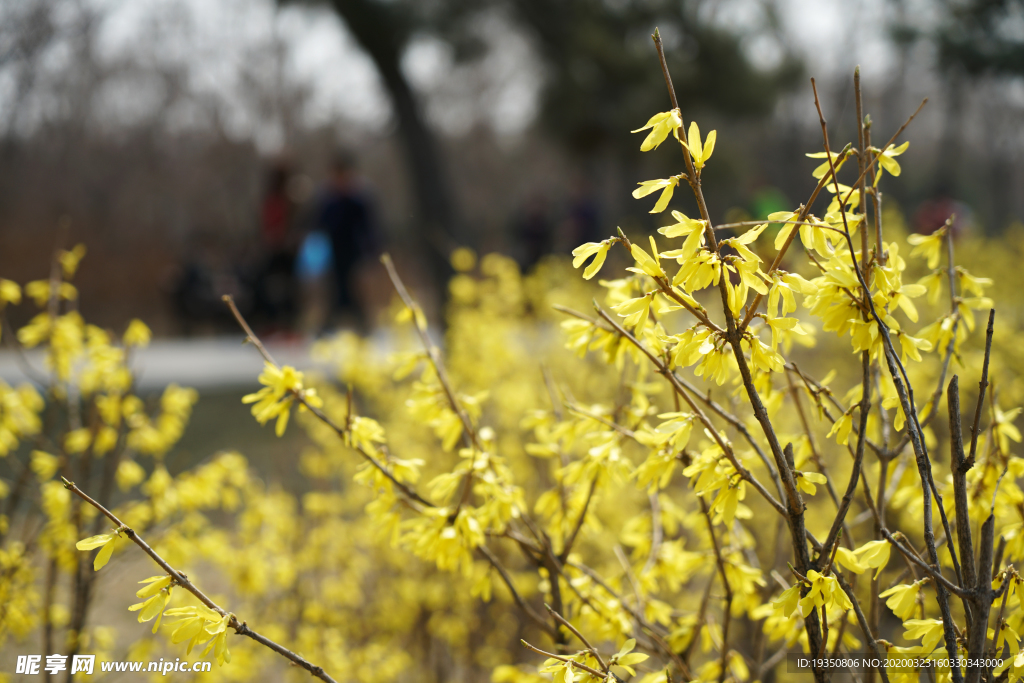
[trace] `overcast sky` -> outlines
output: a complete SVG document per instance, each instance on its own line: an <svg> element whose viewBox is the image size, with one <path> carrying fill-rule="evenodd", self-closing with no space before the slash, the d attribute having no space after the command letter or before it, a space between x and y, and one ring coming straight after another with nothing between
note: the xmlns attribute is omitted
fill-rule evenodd
<svg viewBox="0 0 1024 683"><path fill-rule="evenodd" d="M387 115L387 103L369 58L364 56L335 15L327 9L296 7L276 9L270 0L92 0L108 11L101 44L111 53L136 50L138 40L154 22L188 25L194 42L176 48L189 51L183 58L196 61L195 77L207 87L222 87L245 58L246 45L275 34L291 48L290 71L313 86L314 95L310 115L317 118L338 114L370 126ZM882 76L891 65L892 55L884 33L889 0L849 0L845 2L814 0L779 0L777 5L783 22L799 51L807 55L817 76L826 78L839 71L850 71L856 62L863 64L865 77ZM530 56L525 37L511 35L504 26L489 30L498 47L484 69L504 85L495 105L497 118L506 129L513 132L530 121L542 75ZM452 69L450 58L439 45L421 42L410 51L406 66L414 82L428 90L452 86L444 82ZM756 0L721 0L708 6L712 21L740 25L758 21L761 3ZM778 48L770 39L754 39L749 46L752 58L770 65L779 55ZM465 124L466 113L453 106L440 114L443 123L456 128ZM167 43L162 49L173 51L176 46ZM454 92L449 101L467 94Z"/></svg>
<svg viewBox="0 0 1024 683"><path fill-rule="evenodd" d="M112 61L176 63L189 73L189 89L223 100L226 125L239 135L254 137L264 150L280 145L280 130L240 102L252 90L245 78L271 79L275 64L279 64L287 81L305 85L309 95L302 116L311 124L344 120L360 127L379 130L388 123L389 105L371 61L362 53L332 10L310 6L278 8L272 0L83 0L101 11L102 20L98 43L101 55ZM444 44L424 39L414 43L405 58L406 71L415 86L424 94L431 123L456 134L483 120L501 135L514 135L527 127L535 115L544 72L526 35L517 34L509 24L496 17L480 26L493 49L479 65L455 66ZM884 0L717 0L702 4L705 20L740 29L762 25L765 3L773 3L796 51L805 57L811 73L824 82L861 64L866 84L883 84L896 59L885 32L899 3ZM159 84L127 82L107 96L110 122L140 116L160 103ZM783 54L776 40L767 34L748 39L746 47L753 62L771 68ZM902 0L902 5L919 17L927 15L931 0ZM283 61L274 63L267 46L275 43L282 47ZM0 110L11 93L0 76ZM183 125L188 125L189 111L174 113ZM69 14L78 3L58 4ZM61 58L59 54L51 60L58 70Z"/></svg>

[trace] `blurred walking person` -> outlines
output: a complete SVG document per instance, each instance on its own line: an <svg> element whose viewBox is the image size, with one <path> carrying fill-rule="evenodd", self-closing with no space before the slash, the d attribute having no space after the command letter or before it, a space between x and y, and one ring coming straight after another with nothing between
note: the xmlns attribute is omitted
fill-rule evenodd
<svg viewBox="0 0 1024 683"><path fill-rule="evenodd" d="M288 192L293 175L290 163L284 159L278 159L267 169L264 192L260 208L260 246L254 286L253 316L258 323L269 326L271 333L291 326L296 307L296 284L294 274L294 266L297 243L293 229L295 206Z"/></svg>
<svg viewBox="0 0 1024 683"><path fill-rule="evenodd" d="M518 261L523 272L531 270L543 256L552 252L554 244L555 227L550 215L550 209L547 197L542 191L535 191L530 195L515 222L514 233L517 240Z"/></svg>
<svg viewBox="0 0 1024 683"><path fill-rule="evenodd" d="M319 229L329 238L333 260L335 288L334 309L338 321L343 324L352 322L363 329L366 323L363 303L358 292L357 270L361 263L376 255L381 250L373 201L365 182L358 173L356 157L349 150L341 150L336 153L332 163L330 179L320 199L318 218Z"/></svg>

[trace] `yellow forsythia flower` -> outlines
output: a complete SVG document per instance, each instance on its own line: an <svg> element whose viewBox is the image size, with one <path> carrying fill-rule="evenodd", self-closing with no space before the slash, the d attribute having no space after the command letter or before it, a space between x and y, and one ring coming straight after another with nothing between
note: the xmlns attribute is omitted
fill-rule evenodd
<svg viewBox="0 0 1024 683"><path fill-rule="evenodd" d="M886 604L899 619L905 620L912 616L915 610L916 599L921 587L923 580L910 585L901 584L893 587L879 594L879 597L888 597Z"/></svg>
<svg viewBox="0 0 1024 683"><path fill-rule="evenodd" d="M924 649L930 652L942 641L943 635L943 628L942 621L937 619L926 619L922 620L908 620L904 621L904 626L905 630L904 637L910 640L914 640L921 639Z"/></svg>
<svg viewBox="0 0 1024 683"><path fill-rule="evenodd" d="M816 494L816 484L824 485L827 480L824 474L813 472L806 472L796 471L797 480L796 483L798 489L812 495Z"/></svg>
<svg viewBox="0 0 1024 683"><path fill-rule="evenodd" d="M594 258L590 265L584 270L583 277L588 280L592 278L599 272L605 261L612 241L606 240L599 243L587 243L576 248L572 252L574 257L573 264L574 269L580 267L592 254Z"/></svg>
<svg viewBox="0 0 1024 683"><path fill-rule="evenodd" d="M278 436L283 435L287 425L291 407L296 395L301 395L314 407L322 406L322 400L317 396L314 389L303 389L303 373L290 366L279 368L267 362L258 379L260 383L266 385L260 391L242 397L242 403L255 403L252 409L252 413L260 424L264 424L271 419L277 418L275 431ZM300 410L305 408L301 405Z"/></svg>
<svg viewBox="0 0 1024 683"><path fill-rule="evenodd" d="M879 155L878 159L880 170L873 184L877 187L879 181L882 175L882 169L894 176L899 176L901 173L901 168L895 157L900 155L906 151L909 146L909 141L905 141L902 145L895 147L891 144Z"/></svg>
<svg viewBox="0 0 1024 683"><path fill-rule="evenodd" d="M456 271L463 272L471 271L476 266L477 258L475 252L471 249L467 247L459 247L453 251L450 257L450 262L452 266Z"/></svg>
<svg viewBox="0 0 1024 683"><path fill-rule="evenodd" d="M665 278L666 275L660 264L659 254L653 239L651 236L651 245L654 256L653 258L635 243L630 243L630 250L632 255L642 271L648 275L655 278Z"/></svg>
<svg viewBox="0 0 1024 683"><path fill-rule="evenodd" d="M663 112L656 114L650 118L646 125L630 132L635 133L650 129L649 133L642 144L640 149L644 152L657 148L667 137L671 133L678 139L678 129L682 126L682 121L678 109L674 109L669 112Z"/></svg>
<svg viewBox="0 0 1024 683"><path fill-rule="evenodd" d="M695 165L699 170L703 167L712 155L716 141L717 131L713 129L702 144L698 125L695 121L691 121L688 133L688 148Z"/></svg>
<svg viewBox="0 0 1024 683"><path fill-rule="evenodd" d="M0 308L9 303L16 305L21 302L21 289L18 284L10 280L4 279L0 279Z"/></svg>
<svg viewBox="0 0 1024 683"><path fill-rule="evenodd" d="M638 188L633 191L632 196L637 199L644 197L660 189L662 193L650 213L659 213L665 210L674 193L675 188L679 185L679 176L674 176L666 179L659 179L640 182Z"/></svg>
<svg viewBox="0 0 1024 683"><path fill-rule="evenodd" d="M808 570L807 577L810 582L810 590L804 597L799 600L800 614L805 617L810 614L813 609L819 609L823 606L827 609L835 606L845 610L852 609L852 604L847 596L839 586L835 578L830 576L825 576L814 570Z"/></svg>
<svg viewBox="0 0 1024 683"><path fill-rule="evenodd" d="M141 603L131 605L128 611L140 611L138 622L143 623L157 617L152 632L156 633L162 620L163 612L170 600L172 588L171 583L173 577L166 576L154 576L139 582L150 584L137 592L135 596L146 599Z"/></svg>
<svg viewBox="0 0 1024 683"><path fill-rule="evenodd" d="M833 425L826 438L829 438L835 435L837 443L841 445L847 444L849 436L852 430L852 415L848 412L842 415Z"/></svg>
<svg viewBox="0 0 1024 683"><path fill-rule="evenodd" d="M92 441L92 436L91 431L87 428L81 428L67 433L64 440L64 446L67 452L74 454L81 453L88 449Z"/></svg>
<svg viewBox="0 0 1024 683"><path fill-rule="evenodd" d="M867 567L876 568L875 577L876 579L889 561L891 547L888 541L884 540L879 540L866 543L852 552L859 557L861 563Z"/></svg>
<svg viewBox="0 0 1024 683"><path fill-rule="evenodd" d="M941 228L930 235L912 234L907 237L907 240L910 244L915 245L910 255L913 256L920 254L927 258L928 268L932 269L936 268L939 262L945 234L945 228Z"/></svg>
<svg viewBox="0 0 1024 683"><path fill-rule="evenodd" d="M85 551L100 547L101 549L94 559L94 570L97 571L106 565L113 553L115 541L119 538L117 533L110 533L108 534L101 534L84 539L75 544L78 550Z"/></svg>
<svg viewBox="0 0 1024 683"><path fill-rule="evenodd" d="M152 334L149 328L140 319L133 319L129 324L123 336L123 342L126 347L145 347L149 344Z"/></svg>
<svg viewBox="0 0 1024 683"><path fill-rule="evenodd" d="M79 263L86 253L86 248L84 244L79 243L72 250L62 250L59 255L59 259L62 269L65 278L69 279L73 277L77 270Z"/></svg>

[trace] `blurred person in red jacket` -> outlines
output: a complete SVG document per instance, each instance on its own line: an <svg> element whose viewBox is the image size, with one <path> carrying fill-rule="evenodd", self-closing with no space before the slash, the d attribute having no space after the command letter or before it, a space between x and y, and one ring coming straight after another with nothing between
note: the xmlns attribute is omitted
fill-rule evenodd
<svg viewBox="0 0 1024 683"><path fill-rule="evenodd" d="M296 287L294 269L297 241L294 229L295 205L290 195L290 186L294 176L291 164L286 158L279 158L270 164L266 171L263 194L260 207L260 252L253 289L253 314L256 322L270 327L270 333L291 326L296 307Z"/></svg>

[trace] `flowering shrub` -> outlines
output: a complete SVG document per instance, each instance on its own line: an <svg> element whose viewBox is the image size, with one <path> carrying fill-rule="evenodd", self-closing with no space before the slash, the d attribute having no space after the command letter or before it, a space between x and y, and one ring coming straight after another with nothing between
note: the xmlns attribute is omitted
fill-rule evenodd
<svg viewBox="0 0 1024 683"><path fill-rule="evenodd" d="M44 311L16 334L21 345L46 347L51 374L45 399L35 389L0 387L0 442L7 451L33 447L27 466L8 455L14 479L0 491L9 501L32 496L43 514L4 518L1 639L22 638L41 627L49 653L61 628L70 649L112 648L113 638L86 620L98 570L136 544L162 571L143 581L130 608L167 638L137 640L136 657L170 640L175 657L195 651L218 660L215 679L250 680L286 659L320 679L547 681L753 681L782 670L786 652L891 654L933 659L936 680L1017 680L1024 666L1019 646L1024 590L1014 564L1024 557L1024 460L1011 452L1022 437L1013 424L1022 395L1013 311L984 327L990 281L957 264L950 230L905 239L895 213L882 210L882 180L900 174L898 136L878 146L858 105L858 140L835 151L826 134L814 191L803 206L749 223L713 225L701 191L701 174L713 172L715 135L684 124L666 71L673 107L648 121L643 151L680 147L683 168L677 176L640 183L636 198L661 191L651 212L663 214L680 186L694 191L699 216L672 211L658 237L635 241L623 232L574 251L581 278L557 260L524 277L507 257L457 252L443 348L434 341L425 315L387 258L384 262L398 294L389 330L398 350L387 354L368 340L345 332L317 345L315 355L335 368L333 382L277 365L239 315L240 326L266 361L259 392L246 397L255 418L283 433L293 410L314 445L293 459L305 487L292 493L261 482L238 453L221 454L193 470L171 477L162 461L187 421L195 393L171 386L154 416L132 392L130 349L149 340L144 327L134 322L120 342L80 320L69 281L81 252L63 252L51 278L23 287ZM961 245L969 260L1003 269L1008 300L1018 272L1013 251L978 243ZM865 674L876 680L917 681L919 671L880 664ZM962 417L957 368L981 384ZM1003 658L1001 667L948 665L952 655ZM0 302L16 305L23 289L4 280ZM816 664L806 674L824 682L832 672Z"/></svg>

